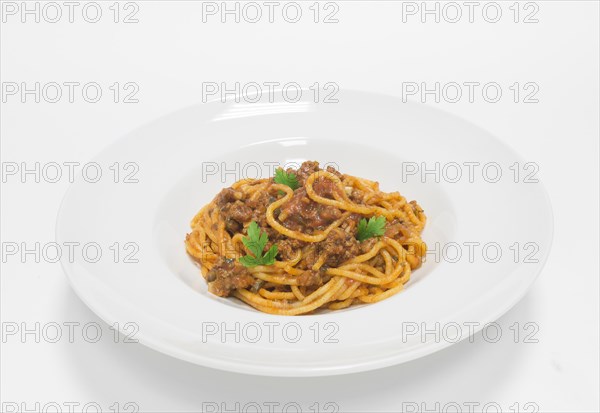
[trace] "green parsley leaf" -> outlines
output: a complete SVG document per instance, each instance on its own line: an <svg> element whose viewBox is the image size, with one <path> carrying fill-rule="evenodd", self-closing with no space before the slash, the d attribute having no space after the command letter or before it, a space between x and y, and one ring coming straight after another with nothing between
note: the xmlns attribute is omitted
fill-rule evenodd
<svg viewBox="0 0 600 413"><path fill-rule="evenodd" d="M278 168L275 172L274 183L285 185L289 187L293 190L298 189L299 185L296 175L292 172L288 173L281 168Z"/></svg>
<svg viewBox="0 0 600 413"><path fill-rule="evenodd" d="M239 262L246 267L252 267L256 266L261 265L261 264L260 260L256 259L256 258L249 255L245 255L247 256L240 257Z"/></svg>
<svg viewBox="0 0 600 413"><path fill-rule="evenodd" d="M361 241L377 236L382 236L385 232L385 228L386 218L383 216L376 217L371 217L368 221L364 218L361 219L358 225L356 238Z"/></svg>
<svg viewBox="0 0 600 413"><path fill-rule="evenodd" d="M260 265L270 265L274 264L278 249L276 244L272 245L270 249L263 255L263 251L268 241L268 236L266 232L261 232L257 222L252 221L248 228L248 236L243 238L242 239L243 244L249 249L252 255L247 255L239 259L239 262L246 267L252 267Z"/></svg>

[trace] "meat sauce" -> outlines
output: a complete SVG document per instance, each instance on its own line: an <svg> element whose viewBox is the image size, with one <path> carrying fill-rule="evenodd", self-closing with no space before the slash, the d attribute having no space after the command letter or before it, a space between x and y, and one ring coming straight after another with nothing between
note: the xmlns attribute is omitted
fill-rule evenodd
<svg viewBox="0 0 600 413"><path fill-rule="evenodd" d="M255 195L250 199L243 199L243 194L231 188L225 188L216 196L216 202L225 221L225 228L232 236L238 233L246 234L245 226L254 220L269 237L269 243L265 249L276 243L278 247L278 260L290 260L297 256L297 252L307 246L306 242L289 238L270 227L266 220L266 211L269 205L283 195L273 191L265 191ZM328 267L336 267L358 255L363 254L371 250L376 240L372 238L361 242L357 240L354 234L357 225L362 216L355 213L346 218L342 225L332 230L324 240L316 244L316 248L309 250L295 267L305 271L297 277L298 285L316 288L330 280L325 272ZM298 170L288 169L287 173L294 172L300 186L295 190L291 199L275 211L274 215L284 226L292 230L310 234L324 229L342 216L343 211L333 206L316 203L309 198L304 187L307 177L320 170L318 162L307 161L302 164ZM252 287L256 280L245 267L235 260L221 257L206 275L210 292L219 296L229 296L233 290ZM333 199L338 189L330 179L319 177L313 183L313 190L321 197ZM386 224L386 236L402 241L409 231L402 221L394 220ZM324 263L318 271L310 269L323 253L326 257ZM362 192L355 190L349 196L355 202L362 203ZM333 168L328 166L327 171L343 179L343 175Z"/></svg>

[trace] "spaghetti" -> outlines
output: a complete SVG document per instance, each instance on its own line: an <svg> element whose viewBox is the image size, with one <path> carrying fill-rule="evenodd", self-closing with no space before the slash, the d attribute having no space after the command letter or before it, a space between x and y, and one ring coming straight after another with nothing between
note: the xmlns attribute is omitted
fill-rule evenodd
<svg viewBox="0 0 600 413"><path fill-rule="evenodd" d="M412 271L420 266L427 247L420 237L426 221L424 210L414 201L409 202L398 192L381 192L377 182L340 173L332 167L321 169L318 163L307 161L298 170L288 169L285 173L291 182L281 183L277 178L259 179L243 179L224 189L192 219L190 232L185 241L187 252L199 265L211 293L221 296L233 296L263 312L281 315L296 315L309 313L322 308L337 310L361 303L375 303L398 293L409 280ZM262 238L250 241L252 225L259 229ZM245 261L240 258L243 254L251 258ZM275 258L268 260L269 253Z"/></svg>

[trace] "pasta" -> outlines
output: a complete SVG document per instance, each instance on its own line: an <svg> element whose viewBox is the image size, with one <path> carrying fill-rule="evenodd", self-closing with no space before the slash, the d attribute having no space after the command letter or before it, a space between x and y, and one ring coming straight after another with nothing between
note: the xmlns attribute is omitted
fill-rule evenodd
<svg viewBox="0 0 600 413"><path fill-rule="evenodd" d="M415 201L408 202L399 192L381 192L377 182L340 173L332 167L322 170L317 162L306 161L298 170L279 170L274 178L258 179L243 179L224 189L191 220L191 230L185 241L187 252L199 265L211 293L224 297L232 296L263 312L281 315L300 315L324 308L336 310L362 303L375 303L398 293L410 279L411 272L420 267L427 248L420 236L426 222L424 211Z"/></svg>

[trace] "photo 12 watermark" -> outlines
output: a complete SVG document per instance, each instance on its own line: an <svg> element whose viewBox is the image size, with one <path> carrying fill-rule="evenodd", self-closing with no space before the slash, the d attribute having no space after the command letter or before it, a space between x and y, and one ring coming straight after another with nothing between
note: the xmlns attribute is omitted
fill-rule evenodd
<svg viewBox="0 0 600 413"><path fill-rule="evenodd" d="M503 340L515 343L534 344L539 343L538 334L540 330L539 324L535 322L515 322L508 327L504 327L498 322L483 323L479 321L447 322L432 322L403 321L400 326L401 335L403 343L415 342L424 343L440 343L455 344L467 339L469 343L473 343L480 337L484 342L494 344Z"/></svg>
<svg viewBox="0 0 600 413"><path fill-rule="evenodd" d="M206 161L201 163L201 180L203 184L212 181L224 184L230 181L238 181L244 179L261 179L273 177L277 169L289 170L288 169L296 170L300 168L303 162L298 161L285 161L287 162L276 161L225 162ZM332 168L339 171L339 164L334 161L329 161L325 160L319 163L321 168L325 170Z"/></svg>
<svg viewBox="0 0 600 413"><path fill-rule="evenodd" d="M201 343L215 342L224 343L264 344L283 343L290 344L303 343L326 344L336 344L340 342L339 338L340 326L335 322L315 322L307 326L303 323L293 322L278 322L274 321L256 322L225 322L207 321L201 323Z"/></svg>
<svg viewBox="0 0 600 413"><path fill-rule="evenodd" d="M232 412L243 413L343 413L338 404L330 401L322 402L308 402L288 401L284 402L280 401L237 401L233 402L213 401L204 401L201 406L201 413L228 413Z"/></svg>
<svg viewBox="0 0 600 413"><path fill-rule="evenodd" d="M3 161L1 165L1 180L2 184L11 183L19 183L23 184L40 183L50 184L82 182L92 184L103 182L111 182L117 184L136 184L140 182L139 176L140 166L137 162L132 161L116 162L106 162L100 163L92 161L83 163L78 161L51 161L43 162Z"/></svg>
<svg viewBox="0 0 600 413"><path fill-rule="evenodd" d="M538 404L530 401L509 403L503 403L492 401L485 402L477 401L460 401L430 402L404 401L397 411L400 413L489 413L537 413L541 412L540 408Z"/></svg>
<svg viewBox="0 0 600 413"><path fill-rule="evenodd" d="M52 344L61 343L87 343L94 344L102 341L116 343L134 344L138 343L136 336L140 329L138 324L134 322L116 322L110 325L95 322L66 321L34 322L2 321L1 326L1 343L19 343L23 344L36 343L48 343Z"/></svg>
<svg viewBox="0 0 600 413"><path fill-rule="evenodd" d="M325 1L261 1L202 1L202 23L218 22L223 23L247 23L251 24L262 23L276 23L280 22L293 24L304 22L331 24L339 23L340 8L341 2Z"/></svg>
<svg viewBox="0 0 600 413"><path fill-rule="evenodd" d="M538 243L534 241L514 241L504 242L492 241L473 240L467 241L430 242L425 245L427 249L425 255L424 262L447 263L453 264L462 263L484 263L489 264L508 263L538 264L540 261L540 247ZM411 244L404 244L409 249L408 253L411 254Z"/></svg>
<svg viewBox="0 0 600 413"><path fill-rule="evenodd" d="M486 103L492 104L504 102L531 104L540 102L539 96L540 86L537 82L529 81L507 83L492 81L466 81L433 82L413 81L403 81L401 85L401 97L403 102L416 101L422 103Z"/></svg>
<svg viewBox="0 0 600 413"><path fill-rule="evenodd" d="M261 103L287 103L292 104L300 102L329 103L339 103L339 95L340 87L336 82L328 81L303 84L295 81L282 82L278 81L271 81L229 82L219 82L211 81L202 83L202 103L212 102L231 103L246 103L250 104Z"/></svg>
<svg viewBox="0 0 600 413"><path fill-rule="evenodd" d="M94 413L104 413L108 412L117 413L134 413L143 412L138 404L130 401L122 402L104 403L92 401L83 402L69 401L49 401L39 402L41 401L29 402L4 401L1 403L2 413Z"/></svg>
<svg viewBox="0 0 600 413"><path fill-rule="evenodd" d="M540 6L539 2L522 1L418 1L401 1L401 23L417 22L422 23L447 23L451 24L462 23L489 23L494 24L504 21L515 23L532 24L539 23Z"/></svg>
<svg viewBox="0 0 600 413"><path fill-rule="evenodd" d="M38 264L43 263L55 264L61 261L72 263L79 261L91 264L101 263L130 264L136 264L140 262L140 245L133 241L104 241L100 242L92 241L63 241L59 242L53 241L44 242L36 241L8 241L1 242L1 257L2 263Z"/></svg>
<svg viewBox="0 0 600 413"><path fill-rule="evenodd" d="M5 81L1 83L1 97L2 103L18 103L25 104L34 103L38 104L45 103L51 104L62 103L77 103L81 102L93 104L101 102L133 104L140 102L138 94L140 90L140 85L134 81L114 82L78 81L50 81L46 82L32 81L27 82Z"/></svg>
<svg viewBox="0 0 600 413"><path fill-rule="evenodd" d="M0 5L1 19L2 23L44 23L49 24L70 23L86 23L93 24L104 22L131 24L139 23L140 2L123 1L19 1L2 1Z"/></svg>
<svg viewBox="0 0 600 413"><path fill-rule="evenodd" d="M507 163L503 163L492 161L484 162L473 160L463 160L461 161L435 162L420 162L406 161L401 163L399 167L401 182L405 183L416 180L421 183L447 183L451 184L464 183L480 183L495 184L501 182L506 182L530 184L536 184L540 182L538 176L540 168L539 164L535 162L524 162L518 161Z"/></svg>

